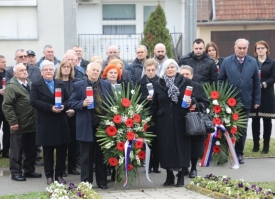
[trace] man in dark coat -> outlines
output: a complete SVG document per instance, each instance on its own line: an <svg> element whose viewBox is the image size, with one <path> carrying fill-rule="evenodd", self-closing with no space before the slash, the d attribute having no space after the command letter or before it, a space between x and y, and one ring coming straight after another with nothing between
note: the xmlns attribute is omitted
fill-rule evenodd
<svg viewBox="0 0 275 199"><path fill-rule="evenodd" d="M87 66L89 63L90 62L84 59L83 58L83 50L81 46L76 45L76 46L73 47L73 49L76 54L78 58L78 62L77 66L78 66L82 67L86 72Z"/></svg>
<svg viewBox="0 0 275 199"><path fill-rule="evenodd" d="M11 137L10 141L11 145L10 160L10 165L11 179L17 181L25 181L26 177L35 178L40 178L43 176L41 174L35 172L36 148L35 143L36 133L35 114L35 110L31 107L30 102L30 90L31 82L27 80L28 76L26 66L20 63L13 67L14 77L12 78L7 86L4 97L2 108L6 118L9 123L11 131ZM22 166L24 170L24 177L22 174ZM22 157L24 153L24 160Z"/></svg>
<svg viewBox="0 0 275 199"><path fill-rule="evenodd" d="M215 82L217 78L218 74L217 67L214 60L208 56L205 52L205 44L203 40L201 39L196 39L193 43L193 51L182 57L179 62L179 66L184 65L188 65L192 67L194 71L194 74L193 81L202 84L209 82L210 83Z"/></svg>
<svg viewBox="0 0 275 199"><path fill-rule="evenodd" d="M232 55L225 58L221 66L221 70L219 74L218 79L223 81L228 80L230 85L234 85L240 92L239 96L243 104L243 110L248 118L250 111L251 107L257 109L261 102L261 94L260 81L258 71L258 66L256 60L252 57L247 54L249 43L249 41L245 39L238 39L235 43L234 49L236 53ZM235 147L236 152L240 164L244 164L243 156L243 152L247 133L247 128L245 128L240 139L236 142Z"/></svg>
<svg viewBox="0 0 275 199"><path fill-rule="evenodd" d="M55 70L57 70L55 69L59 66L60 60L57 59L54 55L54 50L52 46L53 45L46 45L44 48L43 52L44 56L45 57L41 57L39 61L36 64L36 65L38 68L43 60L47 60L53 62L55 67L54 71Z"/></svg>
<svg viewBox="0 0 275 199"><path fill-rule="evenodd" d="M97 63L93 62L93 63L88 64L86 72L88 79L82 80L74 83L74 87L68 104L69 108L74 109L76 113L76 139L80 142L81 150L81 181L93 183L93 162L95 161L96 182L99 188L104 189L108 189L107 182L107 173L106 166L103 162L103 155L99 144L96 140L95 136L97 128L101 119L97 116L104 114L104 110L101 108L103 105L103 101L106 101L105 96L109 96L112 92L111 83L107 80L98 79L101 72L101 66ZM86 96L86 87L93 87L94 97L94 109L88 109L88 107L91 103Z"/></svg>

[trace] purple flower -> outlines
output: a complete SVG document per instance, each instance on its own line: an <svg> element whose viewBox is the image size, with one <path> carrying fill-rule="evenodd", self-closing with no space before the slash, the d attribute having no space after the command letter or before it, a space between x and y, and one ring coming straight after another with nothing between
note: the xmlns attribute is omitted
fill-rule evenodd
<svg viewBox="0 0 275 199"><path fill-rule="evenodd" d="M252 184L251 188L254 189L256 189L256 185L254 184Z"/></svg>
<svg viewBox="0 0 275 199"><path fill-rule="evenodd" d="M81 191L80 193L79 191L76 195L79 197L82 197Z"/></svg>
<svg viewBox="0 0 275 199"><path fill-rule="evenodd" d="M246 186L244 190L247 191L250 189L247 187Z"/></svg>
<svg viewBox="0 0 275 199"><path fill-rule="evenodd" d="M238 186L238 188L243 188L243 183L239 183Z"/></svg>
<svg viewBox="0 0 275 199"><path fill-rule="evenodd" d="M68 189L69 190L73 190L75 187L74 183L70 183Z"/></svg>

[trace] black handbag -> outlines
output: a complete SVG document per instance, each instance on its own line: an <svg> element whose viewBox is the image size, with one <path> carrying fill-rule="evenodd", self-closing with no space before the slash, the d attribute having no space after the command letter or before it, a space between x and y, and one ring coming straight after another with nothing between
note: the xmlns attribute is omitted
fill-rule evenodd
<svg viewBox="0 0 275 199"><path fill-rule="evenodd" d="M204 122L206 130L206 134L209 134L215 132L215 127L211 117L205 112L205 109L203 104L201 102L201 104L203 108L203 113L202 111L203 115L203 118L202 118Z"/></svg>

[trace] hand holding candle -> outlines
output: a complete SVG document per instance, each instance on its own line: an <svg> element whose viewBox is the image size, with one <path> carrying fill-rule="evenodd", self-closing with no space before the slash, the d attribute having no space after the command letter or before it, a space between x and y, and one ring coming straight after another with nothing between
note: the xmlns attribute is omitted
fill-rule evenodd
<svg viewBox="0 0 275 199"><path fill-rule="evenodd" d="M191 100L191 98L193 87L189 86L186 87L186 88L182 102L182 107L184 108L188 108L190 104L187 103L190 102Z"/></svg>
<svg viewBox="0 0 275 199"><path fill-rule="evenodd" d="M55 91L55 106L59 109L63 108L62 107L62 92L61 88L56 88Z"/></svg>
<svg viewBox="0 0 275 199"><path fill-rule="evenodd" d="M94 107L94 103L93 92L93 88L91 87L86 87L86 98L90 103L90 105L86 107L89 109L93 109Z"/></svg>

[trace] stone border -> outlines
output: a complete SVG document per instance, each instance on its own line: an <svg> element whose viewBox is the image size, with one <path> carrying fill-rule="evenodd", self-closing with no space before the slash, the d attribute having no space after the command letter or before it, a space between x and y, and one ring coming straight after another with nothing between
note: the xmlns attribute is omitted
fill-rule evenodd
<svg viewBox="0 0 275 199"><path fill-rule="evenodd" d="M234 199L234 198L224 194L223 193L215 192L211 190L201 187L188 183L185 187L188 189L204 195L217 199Z"/></svg>

